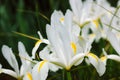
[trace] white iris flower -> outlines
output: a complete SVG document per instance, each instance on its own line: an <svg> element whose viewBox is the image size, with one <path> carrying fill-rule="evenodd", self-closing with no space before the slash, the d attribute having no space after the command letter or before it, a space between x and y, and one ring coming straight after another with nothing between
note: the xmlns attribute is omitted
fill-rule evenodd
<svg viewBox="0 0 120 80"><path fill-rule="evenodd" d="M59 68L62 69L70 70L73 66L76 66L80 64L83 60L85 56L87 56L89 61L97 70L97 71L101 77L105 71L105 67L102 61L95 55L91 53L89 53L91 48L91 45L94 40L95 35L85 36L84 38L84 33L82 36L78 36L80 35L80 27L79 27L72 22L72 17L73 15L71 11L69 10L68 9L65 15L65 16L59 11L54 11L51 18L51 25L47 25L46 28L47 35L49 43L42 51L40 51L39 55L42 60L42 61L39 62L34 66L32 71L33 79L37 80L42 79L40 80L45 80L47 78L49 69L50 70L53 71L57 71Z"/></svg>
<svg viewBox="0 0 120 80"><path fill-rule="evenodd" d="M59 70L57 69L59 68L63 68L67 70L70 70L72 66L80 64L83 61L85 54L81 52L79 48L81 48L78 46L80 46L78 42L79 42L79 35L80 29L79 27L75 25L75 27L72 23L72 15L71 11L68 10L65 15L65 16L61 13L63 12L58 11L54 11L53 15L52 13L51 21L51 25L47 25L46 28L47 36L50 43L50 44L43 49L40 53L40 59L41 57L42 61L38 62L34 67L32 72L33 76L34 79L39 80L37 79L45 80L47 78L48 72L49 69L53 71ZM43 75L44 73L44 77Z"/></svg>
<svg viewBox="0 0 120 80"><path fill-rule="evenodd" d="M2 50L3 55L13 69L14 70L4 69L3 67L2 72L3 73L4 73L14 77L19 80L21 80L25 75L29 77L28 78L28 79L25 80L33 80L29 78L30 76L32 78L31 72L32 66L30 60L31 62L31 59L28 55L22 42L19 42L18 45L19 55L22 62L22 64L19 71L19 68L18 63L13 53L12 49L5 45L3 45Z"/></svg>

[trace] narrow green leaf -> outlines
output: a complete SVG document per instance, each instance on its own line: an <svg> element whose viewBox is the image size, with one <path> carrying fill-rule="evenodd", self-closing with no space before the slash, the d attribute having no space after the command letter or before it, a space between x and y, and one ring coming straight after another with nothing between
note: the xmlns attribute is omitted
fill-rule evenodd
<svg viewBox="0 0 120 80"><path fill-rule="evenodd" d="M13 33L26 37L34 40L38 40L37 41L41 39L37 38L36 38L32 36L29 36L29 35L18 32L13 31Z"/></svg>

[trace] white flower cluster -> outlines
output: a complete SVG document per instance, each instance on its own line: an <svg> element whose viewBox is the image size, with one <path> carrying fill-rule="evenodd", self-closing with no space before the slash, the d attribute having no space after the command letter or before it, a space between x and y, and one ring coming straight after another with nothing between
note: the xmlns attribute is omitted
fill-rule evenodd
<svg viewBox="0 0 120 80"><path fill-rule="evenodd" d="M95 68L96 70L99 74L101 76L105 73L106 67L106 63L107 59L111 59L120 62L120 0L119 0L116 9L115 7L111 7L109 3L105 0L95 0L97 1L91 0L86 0L82 2L82 0L69 0L72 10L67 10L64 16L61 11L54 11L51 17L51 24L47 24L46 27L46 31L48 39L44 39L40 33L39 31L38 34L40 36L40 40L38 40L34 47L32 51L32 56L29 56L22 42L18 42L18 48L19 54L22 64L19 69L18 63L12 51L12 49L5 45L3 45L2 50L3 55L10 65L14 70L4 69L0 64L0 73L5 73L10 75L14 77L19 80L19 79L28 80L46 80L49 70L56 72L59 69L63 69L70 70L73 66L77 66L83 62L84 59L88 64L92 64ZM118 55L113 54L107 55L107 54L103 48L103 50L104 56L100 58L95 55L95 54L91 52L92 44L94 41L97 42L102 38L104 38L104 39L109 41L118 54ZM47 44L47 46L43 48L44 49L39 52L39 56L41 60L42 61L37 61L35 58L36 52L38 49L41 43Z"/></svg>

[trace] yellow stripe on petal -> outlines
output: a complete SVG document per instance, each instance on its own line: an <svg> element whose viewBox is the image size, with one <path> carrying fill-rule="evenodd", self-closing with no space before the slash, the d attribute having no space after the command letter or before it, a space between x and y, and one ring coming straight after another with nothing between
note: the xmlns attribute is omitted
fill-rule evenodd
<svg viewBox="0 0 120 80"><path fill-rule="evenodd" d="M61 17L60 20L61 23L65 22L64 21L64 17Z"/></svg>
<svg viewBox="0 0 120 80"><path fill-rule="evenodd" d="M41 64L40 62L38 69L38 71L39 73L41 69L45 63L46 62L48 61L46 60L42 61L41 60Z"/></svg>
<svg viewBox="0 0 120 80"><path fill-rule="evenodd" d="M99 59L103 61L104 61L108 58L105 56L104 56Z"/></svg>
<svg viewBox="0 0 120 80"><path fill-rule="evenodd" d="M74 52L74 54L76 54L77 48L75 43L73 42L71 42L71 46Z"/></svg>
<svg viewBox="0 0 120 80"><path fill-rule="evenodd" d="M31 73L28 72L27 75L28 79L31 80L32 80L32 76Z"/></svg>
<svg viewBox="0 0 120 80"><path fill-rule="evenodd" d="M39 45L42 41L43 40L38 40L35 45L35 46Z"/></svg>
<svg viewBox="0 0 120 80"><path fill-rule="evenodd" d="M95 23L96 28L98 28L99 24L99 18L95 20L93 20L94 25Z"/></svg>
<svg viewBox="0 0 120 80"><path fill-rule="evenodd" d="M91 56L92 57L97 61L98 61L98 57L94 54L92 53L88 53L87 56Z"/></svg>

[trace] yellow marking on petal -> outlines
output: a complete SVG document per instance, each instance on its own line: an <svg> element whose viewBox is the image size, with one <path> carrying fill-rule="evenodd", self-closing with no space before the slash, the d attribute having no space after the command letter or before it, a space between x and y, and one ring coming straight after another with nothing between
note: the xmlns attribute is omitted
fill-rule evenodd
<svg viewBox="0 0 120 80"><path fill-rule="evenodd" d="M40 42L41 44L42 40L38 40L35 45L36 47Z"/></svg>
<svg viewBox="0 0 120 80"><path fill-rule="evenodd" d="M92 57L97 61L98 61L98 57L94 54L92 53L88 53L87 56L91 56Z"/></svg>
<svg viewBox="0 0 120 80"><path fill-rule="evenodd" d="M75 43L73 42L71 42L71 46L74 52L74 54L76 54L77 48Z"/></svg>
<svg viewBox="0 0 120 80"><path fill-rule="evenodd" d="M93 21L93 22L95 25L97 29L99 25L99 18L94 20Z"/></svg>
<svg viewBox="0 0 120 80"><path fill-rule="evenodd" d="M116 34L119 39L120 37L120 33L118 33Z"/></svg>
<svg viewBox="0 0 120 80"><path fill-rule="evenodd" d="M93 34L88 35L91 37L89 38L93 38L97 35Z"/></svg>
<svg viewBox="0 0 120 80"><path fill-rule="evenodd" d="M64 22L64 17L61 17L60 20L60 22Z"/></svg>
<svg viewBox="0 0 120 80"><path fill-rule="evenodd" d="M28 79L31 80L32 80L32 76L31 73L28 72L27 75Z"/></svg>
<svg viewBox="0 0 120 80"><path fill-rule="evenodd" d="M38 71L39 73L41 69L45 63L46 62L48 61L46 60L42 61L41 60L41 64L40 62L38 69Z"/></svg>
<svg viewBox="0 0 120 80"><path fill-rule="evenodd" d="M103 61L104 61L108 58L105 56L104 56L99 59Z"/></svg>

